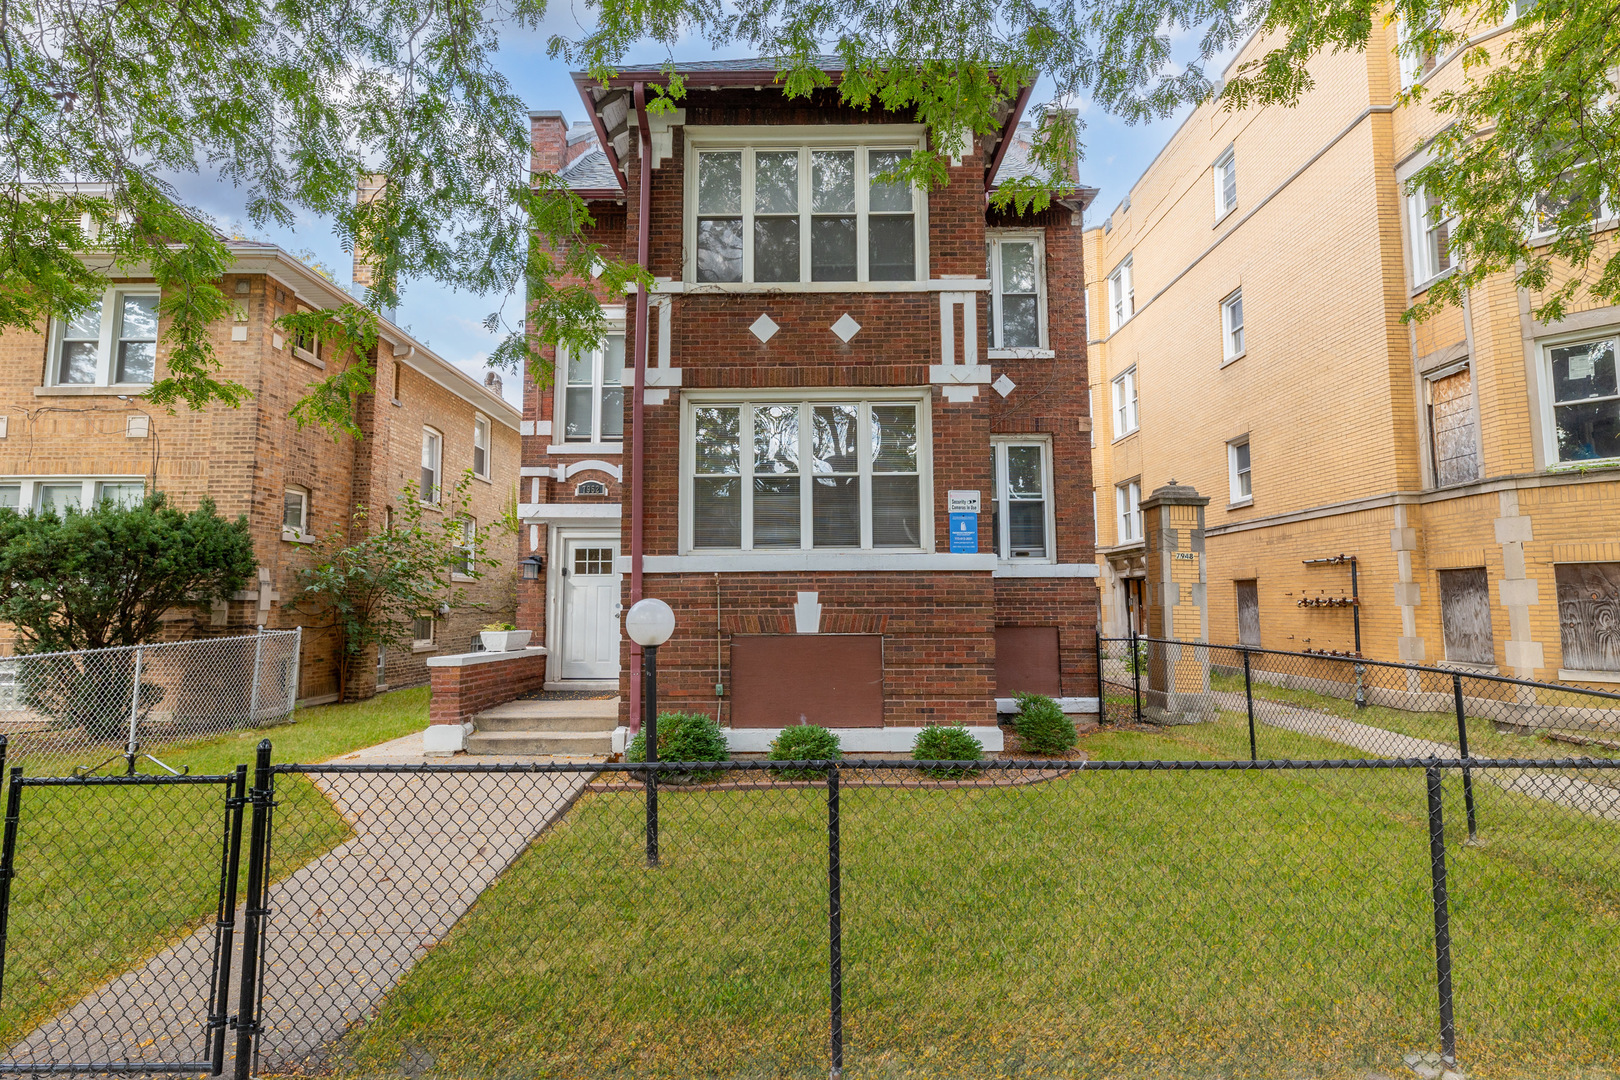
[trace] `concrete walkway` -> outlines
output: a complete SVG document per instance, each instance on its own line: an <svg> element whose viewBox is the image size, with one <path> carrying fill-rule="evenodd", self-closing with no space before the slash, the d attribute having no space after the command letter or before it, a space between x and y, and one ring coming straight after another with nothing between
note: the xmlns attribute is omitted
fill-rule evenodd
<svg viewBox="0 0 1620 1080"><path fill-rule="evenodd" d="M354 829L350 839L271 886L264 978L264 1025L259 1072L277 1072L308 1061L372 1012L380 1000L453 925L543 829L562 815L593 774L492 775L318 774L310 778ZM197 1061L206 1058L205 1033L214 932L211 924L155 955L151 961L103 986L5 1051L4 1061L24 1063ZM337 758L333 764L422 763L420 734ZM283 796L274 835L283 844L301 827L307 827ZM241 963L239 910L229 1012L235 1014ZM469 763L516 763L535 759L468 758ZM230 1071L235 1032L229 1032L226 1070ZM279 787L303 781L283 775Z"/></svg>
<svg viewBox="0 0 1620 1080"><path fill-rule="evenodd" d="M1256 698L1256 720L1263 724L1346 745L1385 758L1459 758L1460 752L1456 745L1424 739L1357 722L1328 713L1289 706ZM1620 787L1594 783L1558 773L1524 770L1486 769L1473 771L1474 778L1502 789L1620 822ZM1208 695L1223 709L1246 716L1247 703L1244 694L1214 690ZM1620 785L1620 768L1612 776Z"/></svg>

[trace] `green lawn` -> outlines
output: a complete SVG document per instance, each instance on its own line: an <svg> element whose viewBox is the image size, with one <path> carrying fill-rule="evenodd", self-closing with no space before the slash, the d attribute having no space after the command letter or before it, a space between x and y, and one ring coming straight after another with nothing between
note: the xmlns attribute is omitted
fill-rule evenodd
<svg viewBox="0 0 1620 1080"><path fill-rule="evenodd" d="M1257 1077L1403 1075L1402 1052L1438 1049L1426 803L1421 772L1156 773L1084 773L1054 782L999 789L846 787L842 802L846 1076L868 1078L940 1076ZM589 793L529 850L348 1041L345 1068L360 1076L430 1061L437 1076L813 1077L826 1075L825 790L786 788L761 792L669 791L663 797L661 868L643 867L640 791ZM1620 828L1477 783L1481 843L1462 846L1460 783L1446 781L1459 1052L1474 1077L1599 1076L1620 1057L1620 1005L1612 951L1620 935ZM1099 760L1246 758L1246 725L1230 719L1164 733L1102 731L1082 743ZM1272 729L1272 753L1308 758L1336 757L1335 745Z"/></svg>
<svg viewBox="0 0 1620 1080"><path fill-rule="evenodd" d="M213 917L218 888L224 791L211 786L24 788L0 1011L0 1047L8 1044L38 1022L104 980L131 967ZM422 729L426 722L428 693L425 688L392 692L363 703L298 710L289 724L153 751L165 761L198 775L230 772L237 763L252 763L257 742L271 737L277 761L315 761ZM304 780L285 777L277 784L283 812L297 813L306 824L295 840L272 851L274 873L285 873L344 838L348 829L323 796Z"/></svg>

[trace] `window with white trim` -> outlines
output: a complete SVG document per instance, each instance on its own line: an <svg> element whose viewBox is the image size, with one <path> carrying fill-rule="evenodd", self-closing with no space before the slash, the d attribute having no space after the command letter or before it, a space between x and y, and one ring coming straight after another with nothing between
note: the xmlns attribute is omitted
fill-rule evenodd
<svg viewBox="0 0 1620 1080"><path fill-rule="evenodd" d="M1436 56L1431 52L1420 51L1412 41L1412 32L1407 22L1401 20L1397 25L1398 46L1397 50L1400 69L1402 90L1408 90L1436 67Z"/></svg>
<svg viewBox="0 0 1620 1080"><path fill-rule="evenodd" d="M1620 382L1617 378L1617 354L1620 350L1620 336L1612 334L1600 338L1544 346L1545 373L1550 389L1552 460L1559 462L1577 462L1620 458Z"/></svg>
<svg viewBox="0 0 1620 1080"><path fill-rule="evenodd" d="M991 232L988 237L988 276L992 284L989 347L995 349L1046 349L1047 345L1044 242L1038 234Z"/></svg>
<svg viewBox="0 0 1620 1080"><path fill-rule="evenodd" d="M1222 217L1237 206L1237 184L1235 164L1235 148L1229 147L1216 161L1213 167L1214 193L1217 219Z"/></svg>
<svg viewBox="0 0 1620 1080"><path fill-rule="evenodd" d="M1134 365L1112 381L1112 387L1114 418L1114 438L1119 438L1136 431L1138 427L1138 403L1136 381L1136 369Z"/></svg>
<svg viewBox="0 0 1620 1080"><path fill-rule="evenodd" d="M917 146L867 145L850 138L830 138L803 145L775 140L762 133L753 145L700 145L694 149L689 195L692 261L688 279L703 282L909 281L927 276L923 258L926 225L922 193L907 183L882 183L877 178L906 161Z"/></svg>
<svg viewBox="0 0 1620 1080"><path fill-rule="evenodd" d="M853 399L831 393L798 400L688 401L686 419L689 429L683 488L687 549L747 551L782 550L915 550L923 547L926 522L922 509L928 484L926 410L920 399Z"/></svg>
<svg viewBox="0 0 1620 1080"><path fill-rule="evenodd" d="M1413 247L1413 286L1420 285L1450 269L1452 265L1449 238L1451 219L1438 199L1420 189L1406 196Z"/></svg>
<svg viewBox="0 0 1620 1080"><path fill-rule="evenodd" d="M159 296L150 286L143 288L112 288L74 319L54 322L47 384L61 386L147 386L155 380Z"/></svg>
<svg viewBox="0 0 1620 1080"><path fill-rule="evenodd" d="M564 353L562 367L564 372L563 385L557 401L559 412L553 431L562 431L564 442L597 443L622 440L624 428L624 392L621 379L625 370L626 337L623 329L607 333L601 346L586 353Z"/></svg>
<svg viewBox="0 0 1620 1080"><path fill-rule="evenodd" d="M1134 287L1132 277L1132 258L1128 256L1110 275L1108 280L1111 332L1116 331L1126 323L1134 314Z"/></svg>
<svg viewBox="0 0 1620 1080"><path fill-rule="evenodd" d="M420 486L420 498L424 503L436 505L440 502L441 492L442 460L443 443L442 434L431 428L424 427L422 438Z"/></svg>
<svg viewBox="0 0 1620 1080"><path fill-rule="evenodd" d="M1049 441L1039 439L1007 437L992 440L992 529L997 557L1009 561L1052 561L1055 551L1054 522Z"/></svg>
<svg viewBox="0 0 1620 1080"><path fill-rule="evenodd" d="M1238 289L1221 301L1221 314L1223 330L1223 359L1232 361L1245 353L1243 302L1242 290Z"/></svg>
<svg viewBox="0 0 1620 1080"><path fill-rule="evenodd" d="M413 644L419 648L432 646L434 638L435 620L432 614L414 617L412 627Z"/></svg>
<svg viewBox="0 0 1620 1080"><path fill-rule="evenodd" d="M1567 227L1576 228L1608 221L1615 216L1612 196L1600 175L1594 174L1586 162L1578 162L1573 168L1560 175L1559 182L1563 186L1559 192L1544 192L1533 197L1527 206L1528 234L1531 239L1539 241L1553 236Z"/></svg>
<svg viewBox="0 0 1620 1080"><path fill-rule="evenodd" d="M490 420L480 415L474 417L473 432L472 471L474 476L483 479L488 479L490 475Z"/></svg>
<svg viewBox="0 0 1620 1080"><path fill-rule="evenodd" d="M284 533L292 533L297 538L309 533L309 492L301 487L288 487L284 493L284 513L282 529Z"/></svg>
<svg viewBox="0 0 1620 1080"><path fill-rule="evenodd" d="M1229 484L1230 502L1236 504L1252 501L1251 455L1249 437L1245 435L1228 443Z"/></svg>
<svg viewBox="0 0 1620 1080"><path fill-rule="evenodd" d="M467 576L473 575L477 556L477 520L471 517L464 517L461 521L461 535L453 571L456 575Z"/></svg>
<svg viewBox="0 0 1620 1080"><path fill-rule="evenodd" d="M70 509L77 510L108 502L124 506L138 505L145 495L145 480L139 477L36 476L0 478L0 509L10 509L20 512L32 511L39 513L50 511L62 515Z"/></svg>
<svg viewBox="0 0 1620 1080"><path fill-rule="evenodd" d="M1116 486L1116 515L1117 543L1122 544L1136 542L1142 540L1140 503L1140 480L1132 480Z"/></svg>
<svg viewBox="0 0 1620 1080"><path fill-rule="evenodd" d="M1538 0L1512 0L1507 7L1502 25L1506 26L1516 22L1530 12L1537 6Z"/></svg>

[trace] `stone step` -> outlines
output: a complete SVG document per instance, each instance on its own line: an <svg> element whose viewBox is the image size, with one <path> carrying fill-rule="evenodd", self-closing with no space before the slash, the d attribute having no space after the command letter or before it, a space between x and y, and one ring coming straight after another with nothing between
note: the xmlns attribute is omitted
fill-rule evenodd
<svg viewBox="0 0 1620 1080"><path fill-rule="evenodd" d="M485 732L557 731L598 731L611 732L618 724L618 699L572 701L522 700L508 702L485 711L474 718L475 728Z"/></svg>
<svg viewBox="0 0 1620 1080"><path fill-rule="evenodd" d="M605 756L611 753L611 731L476 731L466 738L465 752L470 755L521 756L571 755L582 756Z"/></svg>

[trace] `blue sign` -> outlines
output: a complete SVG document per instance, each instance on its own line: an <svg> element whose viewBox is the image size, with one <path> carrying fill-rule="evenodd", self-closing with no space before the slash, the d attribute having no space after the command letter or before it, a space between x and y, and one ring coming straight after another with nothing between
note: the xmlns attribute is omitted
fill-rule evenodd
<svg viewBox="0 0 1620 1080"><path fill-rule="evenodd" d="M978 513L954 512L949 514L950 545L949 549L951 553L978 554Z"/></svg>

